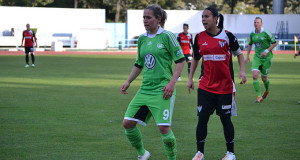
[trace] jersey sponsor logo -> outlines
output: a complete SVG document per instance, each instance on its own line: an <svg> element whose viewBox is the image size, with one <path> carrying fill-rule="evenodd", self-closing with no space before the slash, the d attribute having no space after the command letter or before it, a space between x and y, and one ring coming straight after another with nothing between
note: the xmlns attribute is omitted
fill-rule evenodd
<svg viewBox="0 0 300 160"><path fill-rule="evenodd" d="M219 41L220 46L223 47L225 46L226 42L227 41Z"/></svg>
<svg viewBox="0 0 300 160"><path fill-rule="evenodd" d="M179 50L174 52L176 52L175 56L176 54L176 58L177 57L183 54L183 53L182 49Z"/></svg>
<svg viewBox="0 0 300 160"><path fill-rule="evenodd" d="M204 61L222 61L226 60L226 55L204 55L203 58Z"/></svg>
<svg viewBox="0 0 300 160"><path fill-rule="evenodd" d="M231 105L222 105L222 109L224 110L229 109L231 109Z"/></svg>
<svg viewBox="0 0 300 160"><path fill-rule="evenodd" d="M190 41L186 40L182 40L179 42L184 43L190 43Z"/></svg>
<svg viewBox="0 0 300 160"><path fill-rule="evenodd" d="M255 43L255 45L257 48L261 48L262 47L261 43Z"/></svg>
<svg viewBox="0 0 300 160"><path fill-rule="evenodd" d="M162 49L163 48L163 44L158 43L157 46L158 49Z"/></svg>
<svg viewBox="0 0 300 160"><path fill-rule="evenodd" d="M152 42L150 40L147 45L152 45Z"/></svg>
<svg viewBox="0 0 300 160"><path fill-rule="evenodd" d="M144 57L144 61L146 68L151 69L156 65L156 60L154 56L150 53L147 53Z"/></svg>
<svg viewBox="0 0 300 160"><path fill-rule="evenodd" d="M202 45L208 45L205 41Z"/></svg>

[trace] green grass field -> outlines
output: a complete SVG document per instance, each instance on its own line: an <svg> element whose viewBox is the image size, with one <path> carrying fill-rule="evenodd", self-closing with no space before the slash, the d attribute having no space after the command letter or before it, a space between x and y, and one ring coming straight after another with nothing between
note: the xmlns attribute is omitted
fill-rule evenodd
<svg viewBox="0 0 300 160"><path fill-rule="evenodd" d="M140 86L142 77L138 77L132 84L128 91L129 95L123 95L119 92L120 86L124 83L128 76L135 60L135 55L36 55L36 68L24 68L24 55L9 56L1 55L0 61L0 160L105 160L136 159L136 152L130 145L124 134L122 124L123 116L130 101ZM236 85L237 91L236 98L238 110L238 116L233 118L235 129L235 150L238 160L300 160L300 106L298 102L300 98L300 57L294 60L292 55L274 55L273 63L270 76L271 92L268 98L261 104L254 104L256 97L252 84L252 76L249 63L246 67L248 82L244 85ZM182 75L183 81L177 83L177 94L174 112L172 129L177 139L178 151L178 160L191 160L196 152L195 135L195 130L197 122L196 101L196 89L189 96L186 85L187 75L186 65ZM223 158L226 150L222 127L218 116L212 115L208 125L208 135L205 150L207 160L215 160ZM166 158L158 129L152 119L147 127L138 126L142 132L145 148L150 151L152 160L165 160ZM236 59L234 63L235 77L237 77L239 69ZM197 69L197 76L199 76L200 68Z"/></svg>

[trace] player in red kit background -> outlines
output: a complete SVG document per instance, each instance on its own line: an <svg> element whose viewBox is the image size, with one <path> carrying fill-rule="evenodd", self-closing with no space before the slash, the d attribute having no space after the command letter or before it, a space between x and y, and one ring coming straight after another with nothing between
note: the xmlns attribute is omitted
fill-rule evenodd
<svg viewBox="0 0 300 160"><path fill-rule="evenodd" d="M207 126L210 116L216 109L216 114L220 117L223 127L227 150L226 156L221 160L236 160L234 152L234 127L230 116L236 116L234 93L235 92L234 77L232 61L232 55L237 56L240 67L239 78L242 78L241 84L245 84L246 80L244 62L244 58L236 37L230 32L224 30L223 25L224 18L223 15L218 13L218 10L212 7L207 7L202 14L202 23L206 31L201 32L195 37L194 46L194 51L189 80L187 84L189 91L194 88L193 76L200 59L202 57L201 74L198 87L198 122L196 132L197 148L197 152L193 159L194 160L204 160L204 146L207 134ZM220 19L217 27L218 18Z"/></svg>
<svg viewBox="0 0 300 160"><path fill-rule="evenodd" d="M193 45L193 39L192 34L188 33L189 25L187 24L183 24L183 29L184 31L178 34L177 39L180 44L181 47L185 57L185 59L188 65L188 74L190 74L190 69L192 60L191 49ZM179 76L178 81L181 81L181 79Z"/></svg>
<svg viewBox="0 0 300 160"><path fill-rule="evenodd" d="M23 46L23 42L25 38L25 45L24 43L25 49L25 56L26 64L25 66L26 68L29 67L29 52L31 53L32 67L36 67L35 66L34 62L35 64L34 49L34 43L37 48L37 41L34 31L30 30L30 24L26 24L26 27L27 29L23 31L22 42L21 41L21 46Z"/></svg>

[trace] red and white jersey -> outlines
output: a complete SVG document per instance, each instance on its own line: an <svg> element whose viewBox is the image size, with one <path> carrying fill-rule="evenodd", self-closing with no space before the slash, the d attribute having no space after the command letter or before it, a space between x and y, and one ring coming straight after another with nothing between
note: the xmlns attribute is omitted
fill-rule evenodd
<svg viewBox="0 0 300 160"><path fill-rule="evenodd" d="M212 35L205 31L201 32L196 36L194 44L194 59L199 61L202 57L201 75L199 81L199 85L198 87L209 92L217 94L228 94L234 92L234 76L232 62L232 53L236 56L242 54L241 50L240 50L238 42L235 36L230 32L224 30L220 30L220 32L216 35Z"/></svg>
<svg viewBox="0 0 300 160"><path fill-rule="evenodd" d="M178 34L177 38L178 42L179 42L184 54L190 54L190 53L191 46L193 46L192 35L190 33L184 34L186 33L182 32Z"/></svg>
<svg viewBox="0 0 300 160"><path fill-rule="evenodd" d="M37 40L35 36L35 34L32 30L26 31L28 30L24 30L23 33L23 38L25 38L25 42L24 46L27 47L33 47L34 45L34 44L33 37L35 41Z"/></svg>

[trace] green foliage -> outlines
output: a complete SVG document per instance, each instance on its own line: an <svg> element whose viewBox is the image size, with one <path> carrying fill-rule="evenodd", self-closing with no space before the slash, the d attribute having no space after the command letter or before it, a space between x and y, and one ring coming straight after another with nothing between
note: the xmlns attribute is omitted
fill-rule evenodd
<svg viewBox="0 0 300 160"><path fill-rule="evenodd" d="M13 56L0 56L0 147L0 159L11 160L69 160L88 159L111 160L129 160L136 159L137 155L125 136L122 124L123 117L129 103L141 84L141 76L132 82L127 95L122 95L119 90L121 85L125 82L130 72L136 57L135 55L42 55L36 54L36 68L24 68L25 62L23 55ZM299 151L300 147L300 119L299 100L300 72L299 68L300 59L294 59L292 54L274 56L271 72L269 76L271 89L269 97L259 105L254 103L256 97L252 84L251 63L246 64L247 83L243 85L236 84L237 91L236 97L238 116L232 118L235 128L235 151L238 159L247 160L259 159L264 160L282 159L295 160L300 159ZM176 83L177 93L172 124L172 129L177 139L178 155L178 160L191 160L196 151L195 130L197 122L196 89L189 95L186 87L187 73L187 65L181 76L184 81ZM209 121L205 152L206 159L221 159L225 154L226 149L222 126L218 116L212 115ZM142 132L145 148L151 152L151 159L158 160L166 158L158 129L152 118L147 127L138 126ZM237 82L239 69L236 59L234 57L235 78ZM199 66L195 75L195 81L201 72Z"/></svg>
<svg viewBox="0 0 300 160"><path fill-rule="evenodd" d="M126 22L127 9L143 9L147 6L154 3L159 4L162 8L170 10L191 10L189 9L198 10L202 10L209 6L213 6L217 8L221 13L226 14L268 14L272 13L272 0L259 0L261 1L253 0L213 0L215 1L207 0L148 0L121 0L121 6L119 22ZM78 8L97 8L106 9L106 16L107 22L114 22L116 13L117 0L0 0L0 5L5 6L24 6L31 7L29 6L42 7L49 7L70 8L74 8L74 1L77 1ZM300 14L300 0L285 0L285 13Z"/></svg>

